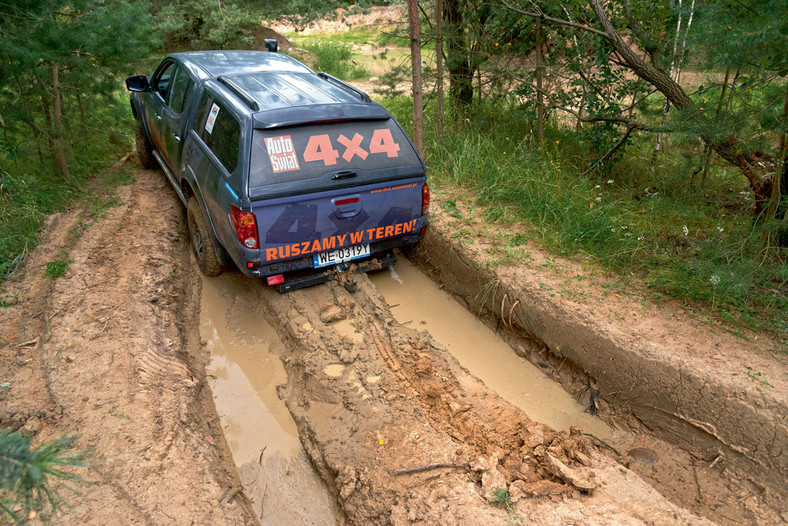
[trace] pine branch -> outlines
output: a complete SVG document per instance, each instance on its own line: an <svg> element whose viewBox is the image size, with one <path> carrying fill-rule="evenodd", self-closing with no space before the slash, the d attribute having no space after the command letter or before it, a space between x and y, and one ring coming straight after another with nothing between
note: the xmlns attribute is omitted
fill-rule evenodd
<svg viewBox="0 0 788 526"><path fill-rule="evenodd" d="M6 515L18 523L17 508L21 507L25 515L31 511L38 511L48 505L53 513L57 511L59 505L62 501L57 488L52 485L55 480L80 481L80 476L64 470L64 468L85 466L84 453L74 450L74 444L78 437L74 435L60 437L32 448L32 438L7 430L1 430L0 435L0 489L3 490L0 500L0 517ZM63 485L68 489L74 491L71 487Z"/></svg>

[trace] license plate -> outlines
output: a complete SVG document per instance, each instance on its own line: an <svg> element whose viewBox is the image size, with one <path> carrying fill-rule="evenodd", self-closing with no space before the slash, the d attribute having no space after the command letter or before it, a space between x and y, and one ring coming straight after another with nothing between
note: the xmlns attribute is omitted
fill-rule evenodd
<svg viewBox="0 0 788 526"><path fill-rule="evenodd" d="M370 255L370 246L368 243L342 248L334 251L317 254L313 256L314 267L317 268L333 265L344 262L368 256Z"/></svg>

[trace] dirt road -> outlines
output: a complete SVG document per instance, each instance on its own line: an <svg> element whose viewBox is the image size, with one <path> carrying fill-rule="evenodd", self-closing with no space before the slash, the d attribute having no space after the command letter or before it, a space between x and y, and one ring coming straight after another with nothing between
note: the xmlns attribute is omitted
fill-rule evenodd
<svg viewBox="0 0 788 526"><path fill-rule="evenodd" d="M0 310L3 351L0 355L0 375L11 386L0 391L0 424L34 434L40 441L72 431L80 435L79 446L90 450L92 461L78 495L66 494L70 504L57 521L63 524L256 524L261 514L248 499L252 494L239 478L212 399L206 370L210 356L199 332L200 279L189 259L180 205L159 171L138 171L134 184L120 188L121 204L101 218L90 218L78 210L52 218L39 248L29 258L27 275L4 285L1 294L13 304ZM276 392L286 402L305 452L337 505L335 522L358 524L705 524L710 522L669 501L634 472L605 455L601 444L575 429L560 433L534 421L468 373L434 337L398 322L386 302L366 276L359 276L359 291L352 295L336 283L281 295L252 280L246 280L258 301L255 314L269 321L284 343L276 349L286 375ZM71 262L66 276L53 281L43 273L57 251L67 251ZM768 522L780 522L778 510L766 515Z"/></svg>
<svg viewBox="0 0 788 526"><path fill-rule="evenodd" d="M121 205L108 211L105 218L90 218L80 209L51 218L39 248L29 257L26 274L2 287L4 298L17 298L13 305L0 310L3 350L0 356L1 378L11 386L0 392L0 424L34 434L39 441L70 433L79 434L78 447L90 451L90 468L83 471L79 494L63 493L70 506L57 521L62 524L255 524L244 498L234 490L238 485L231 462L227 460L222 432L214 423L214 409L199 365L183 351L186 335L180 321L199 305L184 286L184 278L189 272L179 225L183 219L178 201L159 172L139 171L134 184L120 188ZM54 281L45 275L46 263L61 255L66 250L71 262L67 276Z"/></svg>

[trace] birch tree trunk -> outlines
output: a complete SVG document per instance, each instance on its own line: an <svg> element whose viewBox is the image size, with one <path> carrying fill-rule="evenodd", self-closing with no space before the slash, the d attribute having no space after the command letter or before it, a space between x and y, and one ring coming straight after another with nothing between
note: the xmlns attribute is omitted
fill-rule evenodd
<svg viewBox="0 0 788 526"><path fill-rule="evenodd" d="M537 136L540 146L544 141L544 103L543 90L542 45L541 20L537 19L536 24L536 72L537 94Z"/></svg>
<svg viewBox="0 0 788 526"><path fill-rule="evenodd" d="M444 100L443 81L444 77L443 64L443 36L442 32L443 18L443 5L442 0L436 0L436 46L437 92L437 143L439 148L442 147L443 124L444 108Z"/></svg>
<svg viewBox="0 0 788 526"><path fill-rule="evenodd" d="M423 128L423 96L422 75L420 41L420 32L418 6L418 0L408 0L408 8L410 35L411 61L412 67L413 117L413 128L414 142L419 153L423 155L424 151Z"/></svg>
<svg viewBox="0 0 788 526"><path fill-rule="evenodd" d="M674 75L677 59L678 46L682 25L682 0L678 0L678 16L676 34L674 40L673 51L671 59L670 72L670 78L675 81L675 77ZM652 172L656 166L657 157L662 148L662 140L663 134L659 131L652 155L651 166ZM670 107L669 97L665 96L662 111L662 125L666 122Z"/></svg>

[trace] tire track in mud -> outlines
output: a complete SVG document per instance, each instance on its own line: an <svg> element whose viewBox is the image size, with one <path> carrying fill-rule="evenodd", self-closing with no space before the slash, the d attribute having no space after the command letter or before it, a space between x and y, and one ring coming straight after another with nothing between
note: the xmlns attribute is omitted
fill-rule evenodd
<svg viewBox="0 0 788 526"><path fill-rule="evenodd" d="M89 452L89 469L83 474L85 482L78 495L71 495L58 521L65 524L254 524L241 498L229 504L222 499L230 478L213 444L204 438L210 434L200 416L198 384L183 353L180 326L183 286L177 276L183 262L177 226L180 217L176 200L158 199L166 184L153 171L138 172L135 184L118 189L123 203L98 220L84 217L78 227L80 234L71 247L69 272L53 284L46 298L46 331L42 331L40 353L43 373L55 404L62 409L58 433L78 433L80 448Z"/></svg>
<svg viewBox="0 0 788 526"><path fill-rule="evenodd" d="M359 291L351 296L337 283L282 295L261 286L261 307L278 330L288 348L283 357L289 382L279 390L298 426L300 439L317 469L351 521L358 524L507 524L516 519L535 524L553 524L570 520L578 524L709 524L672 504L628 470L601 455L580 431L558 432L532 421L465 371L430 335L396 323L387 305L365 275L359 275ZM348 322L355 334L337 329ZM491 505L507 501L507 510Z"/></svg>

